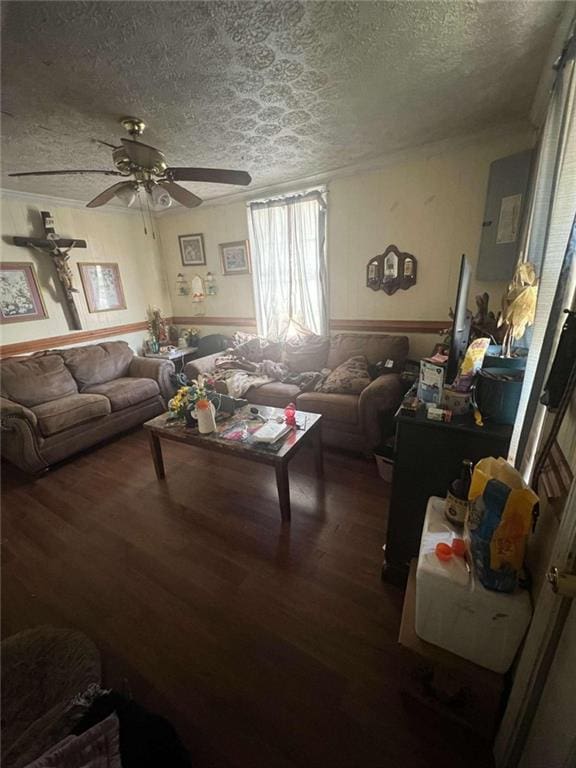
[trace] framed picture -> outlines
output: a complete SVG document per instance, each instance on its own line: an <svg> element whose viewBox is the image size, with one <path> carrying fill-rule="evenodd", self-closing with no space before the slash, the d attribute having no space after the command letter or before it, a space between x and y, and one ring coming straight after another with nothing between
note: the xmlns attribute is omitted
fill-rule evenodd
<svg viewBox="0 0 576 768"><path fill-rule="evenodd" d="M0 321L8 323L44 319L48 317L38 284L33 263L23 262L25 263L1 263L0 268Z"/></svg>
<svg viewBox="0 0 576 768"><path fill-rule="evenodd" d="M182 266L197 266L206 265L206 261L203 234L179 235L179 242Z"/></svg>
<svg viewBox="0 0 576 768"><path fill-rule="evenodd" d="M222 271L224 275L231 275L250 274L251 269L249 241L245 240L220 244L219 246L221 259Z"/></svg>
<svg viewBox="0 0 576 768"><path fill-rule="evenodd" d="M94 263L80 262L78 265L82 283L88 307L90 313L126 309L126 304L120 276L118 263Z"/></svg>

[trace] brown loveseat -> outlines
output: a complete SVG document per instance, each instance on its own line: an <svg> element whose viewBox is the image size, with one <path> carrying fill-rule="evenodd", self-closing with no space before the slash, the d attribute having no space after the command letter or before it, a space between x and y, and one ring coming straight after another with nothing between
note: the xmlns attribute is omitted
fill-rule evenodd
<svg viewBox="0 0 576 768"><path fill-rule="evenodd" d="M294 402L299 410L323 414L322 428L323 442L328 445L358 451L371 451L393 432L393 417L400 404L404 391L399 373L389 373L377 377L359 394L337 394L311 391L302 393L297 385L277 381L250 388L245 396L252 404L284 407L290 402ZM408 355L409 346L408 337L379 334L364 334L340 333L325 339L324 343L316 345L311 353L305 346L302 351L285 347L282 359L293 372L320 371L327 368L333 370L354 356L364 356L371 365L388 360L394 361L396 370L400 369ZM190 378L195 378L199 373L208 374L214 370L215 362L222 352L189 362L183 371Z"/></svg>
<svg viewBox="0 0 576 768"><path fill-rule="evenodd" d="M133 427L165 411L165 402L172 394L170 375L174 369L173 363L164 360L136 357L126 342L116 341L65 349L48 350L29 357L6 359L1 365L0 399L1 455L26 472L37 473L51 465L122 431Z"/></svg>

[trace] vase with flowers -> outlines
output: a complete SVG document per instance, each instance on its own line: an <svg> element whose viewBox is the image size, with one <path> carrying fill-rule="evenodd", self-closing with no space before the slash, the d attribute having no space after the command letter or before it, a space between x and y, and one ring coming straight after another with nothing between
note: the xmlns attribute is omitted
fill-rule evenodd
<svg viewBox="0 0 576 768"><path fill-rule="evenodd" d="M188 426L198 426L197 411L198 406L205 411L207 408L214 416L213 407L209 408L212 404L210 402L210 393L214 391L214 385L212 381L206 377L199 375L197 379L192 380L187 384L179 388L174 396L168 403L168 407L171 418L185 421Z"/></svg>

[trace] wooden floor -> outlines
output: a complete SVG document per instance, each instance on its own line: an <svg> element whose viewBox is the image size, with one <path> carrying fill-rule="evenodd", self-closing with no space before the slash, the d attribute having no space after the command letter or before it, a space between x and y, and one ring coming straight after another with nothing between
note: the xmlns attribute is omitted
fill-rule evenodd
<svg viewBox="0 0 576 768"><path fill-rule="evenodd" d="M403 593L379 580L387 506L386 487L368 460L326 452L324 492L314 479L312 458L304 450L291 465L292 524L281 527L273 468L172 443L164 444L167 480L156 481L144 432L137 431L74 459L33 482L9 468L3 468L3 636L42 623L77 627L90 636L103 652L105 683L126 691L153 710L170 718L201 768L349 768L490 766L487 745L408 696L404 651L397 643Z"/></svg>

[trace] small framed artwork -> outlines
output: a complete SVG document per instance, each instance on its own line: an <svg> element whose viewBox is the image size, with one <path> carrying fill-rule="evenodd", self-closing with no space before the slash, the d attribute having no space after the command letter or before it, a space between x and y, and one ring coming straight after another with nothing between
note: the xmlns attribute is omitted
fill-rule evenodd
<svg viewBox="0 0 576 768"><path fill-rule="evenodd" d="M94 263L80 262L78 265L89 312L92 313L126 309L126 305L118 263Z"/></svg>
<svg viewBox="0 0 576 768"><path fill-rule="evenodd" d="M182 266L199 266L206 265L206 261L203 234L179 235L179 242Z"/></svg>
<svg viewBox="0 0 576 768"><path fill-rule="evenodd" d="M219 245L221 260L222 271L224 275L238 275L251 273L251 269L249 241L247 240L224 243Z"/></svg>
<svg viewBox="0 0 576 768"><path fill-rule="evenodd" d="M0 264L0 321L7 323L44 319L48 317L38 284L33 263L19 263L13 262Z"/></svg>

